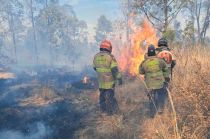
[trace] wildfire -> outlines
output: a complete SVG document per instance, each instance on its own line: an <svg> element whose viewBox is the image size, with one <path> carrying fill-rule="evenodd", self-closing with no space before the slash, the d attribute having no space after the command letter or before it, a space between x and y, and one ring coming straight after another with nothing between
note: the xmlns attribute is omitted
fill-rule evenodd
<svg viewBox="0 0 210 139"><path fill-rule="evenodd" d="M82 79L83 84L88 84L89 80L89 77L88 76L84 76L83 81Z"/></svg>
<svg viewBox="0 0 210 139"><path fill-rule="evenodd" d="M156 36L156 32L155 30L150 23L146 20L145 19L140 27L138 27L131 21L129 23L131 30L130 39L131 43L130 46L121 47L120 52L119 60L119 65L122 71L126 72L133 76L137 75L140 63L144 60L144 56L148 46L150 44L156 45L158 40L158 37Z"/></svg>
<svg viewBox="0 0 210 139"><path fill-rule="evenodd" d="M8 73L4 72L6 73L1 72L0 75L0 79L8 79L15 78L15 74L11 73Z"/></svg>

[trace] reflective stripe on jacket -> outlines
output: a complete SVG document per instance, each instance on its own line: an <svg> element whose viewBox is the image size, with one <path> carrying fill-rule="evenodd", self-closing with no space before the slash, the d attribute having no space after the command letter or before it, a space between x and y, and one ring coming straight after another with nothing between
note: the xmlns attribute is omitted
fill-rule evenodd
<svg viewBox="0 0 210 139"><path fill-rule="evenodd" d="M104 51L102 51L95 55L93 62L93 65L96 71L98 76L99 88L102 89L112 89L114 86L115 85L115 81L122 77L121 76L121 75L118 71L113 73L112 70L117 68L118 70L118 65L116 60L113 55L108 52Z"/></svg>
<svg viewBox="0 0 210 139"><path fill-rule="evenodd" d="M155 56L150 56L152 57L149 57L141 63L140 67L139 68L139 73L145 75L145 81L148 89L159 89L163 87L165 80L166 77L169 77L168 68L166 62L162 59Z"/></svg>

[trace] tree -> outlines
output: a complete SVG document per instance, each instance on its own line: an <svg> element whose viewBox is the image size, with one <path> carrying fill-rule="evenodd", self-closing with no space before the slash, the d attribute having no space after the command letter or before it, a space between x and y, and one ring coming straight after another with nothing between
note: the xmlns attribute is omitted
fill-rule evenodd
<svg viewBox="0 0 210 139"><path fill-rule="evenodd" d="M59 2L59 0L34 0L37 1L39 3L43 4L45 9L46 8L47 8L49 4L58 4Z"/></svg>
<svg viewBox="0 0 210 139"><path fill-rule="evenodd" d="M161 32L166 32L170 24L176 17L181 10L185 5L187 1L188 0L134 0L133 7L134 7L134 11L138 13L143 13L146 17L153 25L157 29Z"/></svg>
<svg viewBox="0 0 210 139"><path fill-rule="evenodd" d="M163 37L166 38L167 38L167 41L168 39L171 44L175 39L176 35L176 34L175 30L173 30L169 28L163 33Z"/></svg>
<svg viewBox="0 0 210 139"><path fill-rule="evenodd" d="M10 34L12 43L14 48L14 52L16 64L17 62L17 41L21 32L22 27L21 18L23 14L23 7L22 3L18 0L9 0L5 1L1 0L0 12L1 16L1 22L5 27L5 23L8 28L5 28L5 34Z"/></svg>
<svg viewBox="0 0 210 139"><path fill-rule="evenodd" d="M37 40L36 29L35 24L35 20L34 13L36 8L35 7L36 2L35 4L36 1L34 0L28 0L28 4L30 11L30 17L32 25L33 39L33 44L35 56L36 57L35 60L36 58L36 63L38 63L38 55Z"/></svg>
<svg viewBox="0 0 210 139"><path fill-rule="evenodd" d="M196 28L198 40L198 43L204 43L204 41L206 37L207 30L209 29L210 17L210 1L208 0L189 0L187 4L186 8L190 15L192 20L191 21L194 27L195 26ZM194 23L195 21L196 23L196 24Z"/></svg>
<svg viewBox="0 0 210 139"><path fill-rule="evenodd" d="M55 4L49 4L48 7L41 10L38 16L37 20L37 24L38 28L39 38L41 42L44 42L44 46L49 48L49 49L51 64L59 57L57 56L58 52L63 52L64 55L67 55L73 62L75 58L76 60L76 56L79 51L77 51L76 47L84 43L87 39L86 29L87 27L86 23L77 19L76 15L71 6L67 5L62 6Z"/></svg>
<svg viewBox="0 0 210 139"><path fill-rule="evenodd" d="M188 21L186 24L186 25L183 31L184 36L185 40L185 41L189 43L189 42L193 42L194 44L195 38L195 30L193 21Z"/></svg>
<svg viewBox="0 0 210 139"><path fill-rule="evenodd" d="M122 12L124 16L125 20L124 18L125 25L124 25L126 28L126 38L127 42L131 41L129 40L130 30L131 32L130 28L129 23L131 16L130 18L131 14L132 10L131 11L132 5L131 6L132 2L131 0L121 0L121 6Z"/></svg>
<svg viewBox="0 0 210 139"><path fill-rule="evenodd" d="M96 29L96 34L95 38L96 42L100 43L98 42L100 42L108 36L108 34L112 32L113 31L112 24L104 15L103 15L99 17Z"/></svg>
<svg viewBox="0 0 210 139"><path fill-rule="evenodd" d="M206 33L209 27L210 21L210 1L208 0L204 1L203 3L204 7L203 5L205 12L204 10L204 15L205 13L203 20L204 18L203 24L200 30L199 28L200 31L199 34L199 41L202 43L204 43L204 40L206 36ZM197 22L198 24L200 21L200 16L196 16ZM200 5L199 8L201 8Z"/></svg>

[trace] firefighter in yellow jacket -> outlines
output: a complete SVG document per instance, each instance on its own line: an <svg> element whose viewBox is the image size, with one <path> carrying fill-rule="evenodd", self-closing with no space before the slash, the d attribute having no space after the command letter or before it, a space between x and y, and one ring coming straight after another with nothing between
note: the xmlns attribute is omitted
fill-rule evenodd
<svg viewBox="0 0 210 139"><path fill-rule="evenodd" d="M144 75L146 85L150 101L150 105L151 117L155 117L154 116L156 113L157 112L161 114L163 111L165 103L167 99L167 93L164 86L165 82L169 79L168 68L166 63L162 58L158 58L156 55L155 49L154 45L150 45L148 48L147 58L142 62L139 68L139 73Z"/></svg>
<svg viewBox="0 0 210 139"><path fill-rule="evenodd" d="M100 45L100 52L96 54L93 61L93 65L94 69L97 73L98 77L99 88L100 94L100 108L101 112L105 113L109 115L112 115L118 112L119 110L116 98L114 96L114 88L116 83L122 84L122 78L120 73L118 69L118 65L116 60L112 54L111 55L112 49L112 44L108 40L104 40Z"/></svg>

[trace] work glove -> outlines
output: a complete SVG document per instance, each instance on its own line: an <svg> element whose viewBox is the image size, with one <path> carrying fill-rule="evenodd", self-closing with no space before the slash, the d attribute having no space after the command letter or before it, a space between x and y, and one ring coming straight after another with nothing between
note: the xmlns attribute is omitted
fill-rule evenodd
<svg viewBox="0 0 210 139"><path fill-rule="evenodd" d="M172 70L175 66L176 64L176 61L174 60L172 60L171 66Z"/></svg>
<svg viewBox="0 0 210 139"><path fill-rule="evenodd" d="M122 82L122 78L121 78L119 79L118 80L118 85L122 85L123 83Z"/></svg>
<svg viewBox="0 0 210 139"><path fill-rule="evenodd" d="M165 82L169 83L170 82L170 78L168 77L166 77L165 80Z"/></svg>

